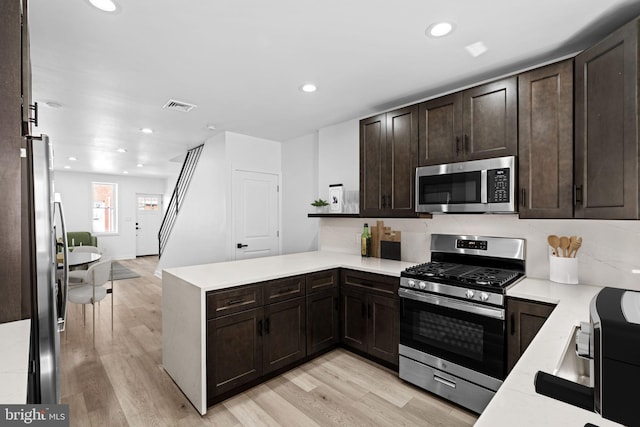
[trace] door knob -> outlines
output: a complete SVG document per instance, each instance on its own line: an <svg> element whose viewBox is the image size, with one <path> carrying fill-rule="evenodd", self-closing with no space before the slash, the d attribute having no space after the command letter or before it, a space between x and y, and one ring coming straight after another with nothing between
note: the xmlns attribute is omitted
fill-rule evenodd
<svg viewBox="0 0 640 427"><path fill-rule="evenodd" d="M239 249L244 248L244 247L248 247L248 245L239 243L237 245L238 250Z"/></svg>

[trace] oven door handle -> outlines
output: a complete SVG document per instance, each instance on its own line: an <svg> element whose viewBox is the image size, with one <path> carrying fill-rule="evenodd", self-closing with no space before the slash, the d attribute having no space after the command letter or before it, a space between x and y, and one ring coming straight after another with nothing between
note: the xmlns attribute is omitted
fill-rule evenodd
<svg viewBox="0 0 640 427"><path fill-rule="evenodd" d="M487 317L503 320L505 319L505 309L495 308L477 304L472 302L461 301L454 299L401 288L398 293L401 298L405 298L429 304L441 306Z"/></svg>

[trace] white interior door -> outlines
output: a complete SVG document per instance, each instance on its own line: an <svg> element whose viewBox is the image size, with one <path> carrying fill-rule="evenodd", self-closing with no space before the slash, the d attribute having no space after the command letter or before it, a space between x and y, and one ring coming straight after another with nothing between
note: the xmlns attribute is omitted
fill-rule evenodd
<svg viewBox="0 0 640 427"><path fill-rule="evenodd" d="M154 194L137 194L136 235L136 256L154 255L158 255L158 233L163 219L162 200L162 195Z"/></svg>
<svg viewBox="0 0 640 427"><path fill-rule="evenodd" d="M233 176L233 204L234 240L235 259L243 259L275 255L279 254L279 220L278 175L265 173L235 170Z"/></svg>

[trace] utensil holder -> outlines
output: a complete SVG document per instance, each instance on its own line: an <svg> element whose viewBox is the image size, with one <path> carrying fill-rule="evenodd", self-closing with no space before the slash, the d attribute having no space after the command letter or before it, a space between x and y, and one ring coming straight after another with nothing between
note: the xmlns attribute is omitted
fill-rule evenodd
<svg viewBox="0 0 640 427"><path fill-rule="evenodd" d="M549 255L550 280L554 282L568 284L578 284L578 258L557 257L553 255Z"/></svg>

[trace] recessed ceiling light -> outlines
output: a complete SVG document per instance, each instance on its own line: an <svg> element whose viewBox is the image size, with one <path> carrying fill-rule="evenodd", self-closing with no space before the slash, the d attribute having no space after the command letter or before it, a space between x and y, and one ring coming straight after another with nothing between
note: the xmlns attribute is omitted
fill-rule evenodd
<svg viewBox="0 0 640 427"><path fill-rule="evenodd" d="M209 130L212 131L216 130L216 126L212 124L209 124L205 127Z"/></svg>
<svg viewBox="0 0 640 427"><path fill-rule="evenodd" d="M123 153L125 153L128 151L124 148L119 148L118 147L117 152Z"/></svg>
<svg viewBox="0 0 640 427"><path fill-rule="evenodd" d="M75 161L78 159L75 157L71 156L67 158L69 159L67 160L71 161Z"/></svg>
<svg viewBox="0 0 640 427"><path fill-rule="evenodd" d="M114 12L119 8L114 0L89 0L90 4L99 9L106 12Z"/></svg>
<svg viewBox="0 0 640 427"><path fill-rule="evenodd" d="M128 171L124 170L126 171L123 171L123 174L128 174Z"/></svg>
<svg viewBox="0 0 640 427"><path fill-rule="evenodd" d="M143 167L143 164L142 163L138 163L136 166L139 168Z"/></svg>
<svg viewBox="0 0 640 427"><path fill-rule="evenodd" d="M144 133L149 134L153 133L153 130L149 128L141 128L140 131Z"/></svg>
<svg viewBox="0 0 640 427"><path fill-rule="evenodd" d="M68 165L65 165L64 168L65 169L69 169L72 168Z"/></svg>
<svg viewBox="0 0 640 427"><path fill-rule="evenodd" d="M465 48L470 55L474 57L477 57L485 53L488 49L486 46L483 42L479 41L479 42L474 43L467 46Z"/></svg>
<svg viewBox="0 0 640 427"><path fill-rule="evenodd" d="M453 24L448 22L441 22L435 23L430 25L426 30L426 35L433 37L441 37L446 35L450 33L453 29Z"/></svg>
<svg viewBox="0 0 640 427"><path fill-rule="evenodd" d="M47 107L55 109L63 107L62 106L62 104L54 101L48 101L44 103Z"/></svg>
<svg viewBox="0 0 640 427"><path fill-rule="evenodd" d="M300 90L307 93L311 93L316 91L317 89L317 88L314 84L308 83L306 84L305 84L300 87Z"/></svg>

